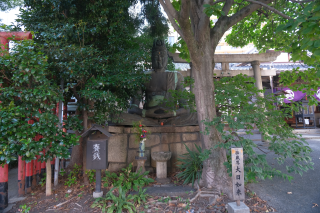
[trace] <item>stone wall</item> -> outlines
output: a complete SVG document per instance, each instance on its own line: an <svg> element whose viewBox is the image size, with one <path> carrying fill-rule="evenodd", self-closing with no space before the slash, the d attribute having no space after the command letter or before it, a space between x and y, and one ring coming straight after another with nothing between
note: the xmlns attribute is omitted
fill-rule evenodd
<svg viewBox="0 0 320 213"><path fill-rule="evenodd" d="M159 151L172 151L172 156L168 164L168 171L175 171L176 169L177 158L181 155L188 152L187 151L184 145L185 144L192 150L196 149L194 144L200 145L200 138L199 127L197 126L171 127L161 126L159 127L146 127L145 129L151 132L147 136L145 147L147 160L145 164L147 170L151 171L155 171L156 162L151 159L151 153ZM137 153L139 145L135 140L135 136L134 129L129 127L113 126L109 126L108 131L114 135L109 139L108 154L109 167L108 168L109 171L118 171L133 162L133 165L136 166L135 157Z"/></svg>

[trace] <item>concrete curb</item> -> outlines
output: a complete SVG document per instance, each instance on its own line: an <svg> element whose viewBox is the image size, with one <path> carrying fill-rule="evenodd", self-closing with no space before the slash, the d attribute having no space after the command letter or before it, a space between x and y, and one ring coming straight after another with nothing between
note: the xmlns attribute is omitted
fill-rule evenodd
<svg viewBox="0 0 320 213"><path fill-rule="evenodd" d="M17 196L10 198L8 202L9 203L7 207L7 208L4 209L2 213L5 213L11 210L13 207L13 206L17 205L15 203L23 200L27 198L25 197L15 197Z"/></svg>

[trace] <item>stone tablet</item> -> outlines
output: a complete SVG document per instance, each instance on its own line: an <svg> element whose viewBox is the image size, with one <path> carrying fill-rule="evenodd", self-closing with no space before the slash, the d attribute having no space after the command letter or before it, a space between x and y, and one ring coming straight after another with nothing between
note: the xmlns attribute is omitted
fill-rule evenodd
<svg viewBox="0 0 320 213"><path fill-rule="evenodd" d="M245 199L244 180L243 158L243 148L233 148L231 149L232 159L232 170L233 190L233 196L234 200L243 200Z"/></svg>

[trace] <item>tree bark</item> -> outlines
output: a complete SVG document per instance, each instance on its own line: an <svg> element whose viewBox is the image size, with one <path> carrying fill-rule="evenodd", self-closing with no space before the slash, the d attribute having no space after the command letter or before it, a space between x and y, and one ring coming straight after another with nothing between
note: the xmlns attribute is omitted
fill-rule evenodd
<svg viewBox="0 0 320 213"><path fill-rule="evenodd" d="M81 136L79 139L78 145L74 146L73 146L71 155L70 162L68 166L68 168L73 168L75 164L80 165L82 165L83 159L83 150L82 143L83 139ZM77 132L76 130L75 134L78 136L82 135L81 134L81 132ZM76 113L76 115L78 115L80 114L79 110L77 110ZM81 115L80 117L82 117Z"/></svg>
<svg viewBox="0 0 320 213"><path fill-rule="evenodd" d="M49 158L46 163L46 196L51 196L52 194L52 179L51 181L52 177L51 179L52 175L51 165L51 161Z"/></svg>
<svg viewBox="0 0 320 213"><path fill-rule="evenodd" d="M81 136L79 140L79 145L73 146L71 156L70 162L68 166L68 168L73 168L75 164L80 165L82 165L83 157L83 153L82 142L83 138ZM78 136L82 133L76 132L76 135Z"/></svg>
<svg viewBox="0 0 320 213"><path fill-rule="evenodd" d="M86 172L86 155L87 145L86 140L82 140L83 156L83 164L82 162L83 168L82 166L83 170L83 176L84 184L87 185L89 184L89 180L88 175L84 172ZM84 108L83 113L83 120L84 130L85 132L88 128L88 113Z"/></svg>
<svg viewBox="0 0 320 213"><path fill-rule="evenodd" d="M195 55L191 55L192 67L192 71L194 76L195 82L194 92L196 101L197 111L200 131L205 132L206 125L202 122L205 120L212 121L217 116L214 95L213 71L214 67L213 58L213 51L210 44L210 40L209 38L204 46L207 48L202 48L201 57ZM221 135L214 126L206 126L210 129L208 134L203 134L201 142L204 149L208 149L212 148L212 151L208 159L204 163L202 178L204 186L210 188L214 187L226 194L231 198L232 196L232 179L228 176L227 169L223 163L227 161L226 150L219 148L214 149L214 146L222 142Z"/></svg>

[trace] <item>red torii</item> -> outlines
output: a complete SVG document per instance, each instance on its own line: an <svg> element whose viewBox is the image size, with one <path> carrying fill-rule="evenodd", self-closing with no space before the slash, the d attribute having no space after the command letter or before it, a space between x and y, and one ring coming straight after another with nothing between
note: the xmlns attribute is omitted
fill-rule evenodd
<svg viewBox="0 0 320 213"><path fill-rule="evenodd" d="M0 211L4 210L8 205L8 164L6 164L2 167L1 165L0 168ZM1 49L5 50L5 49L9 50L9 40L21 40L32 39L32 35L31 32L0 32L0 35ZM20 184L19 191L19 195L21 195L22 191L23 190L24 190L25 168L25 162L21 160L23 159L19 156L18 163L18 187ZM0 87L2 87L2 84L0 84ZM22 188L23 185L23 189Z"/></svg>
<svg viewBox="0 0 320 213"><path fill-rule="evenodd" d="M21 40L32 39L32 35L31 32L0 32L0 41L2 45L1 48L9 50L9 40Z"/></svg>

